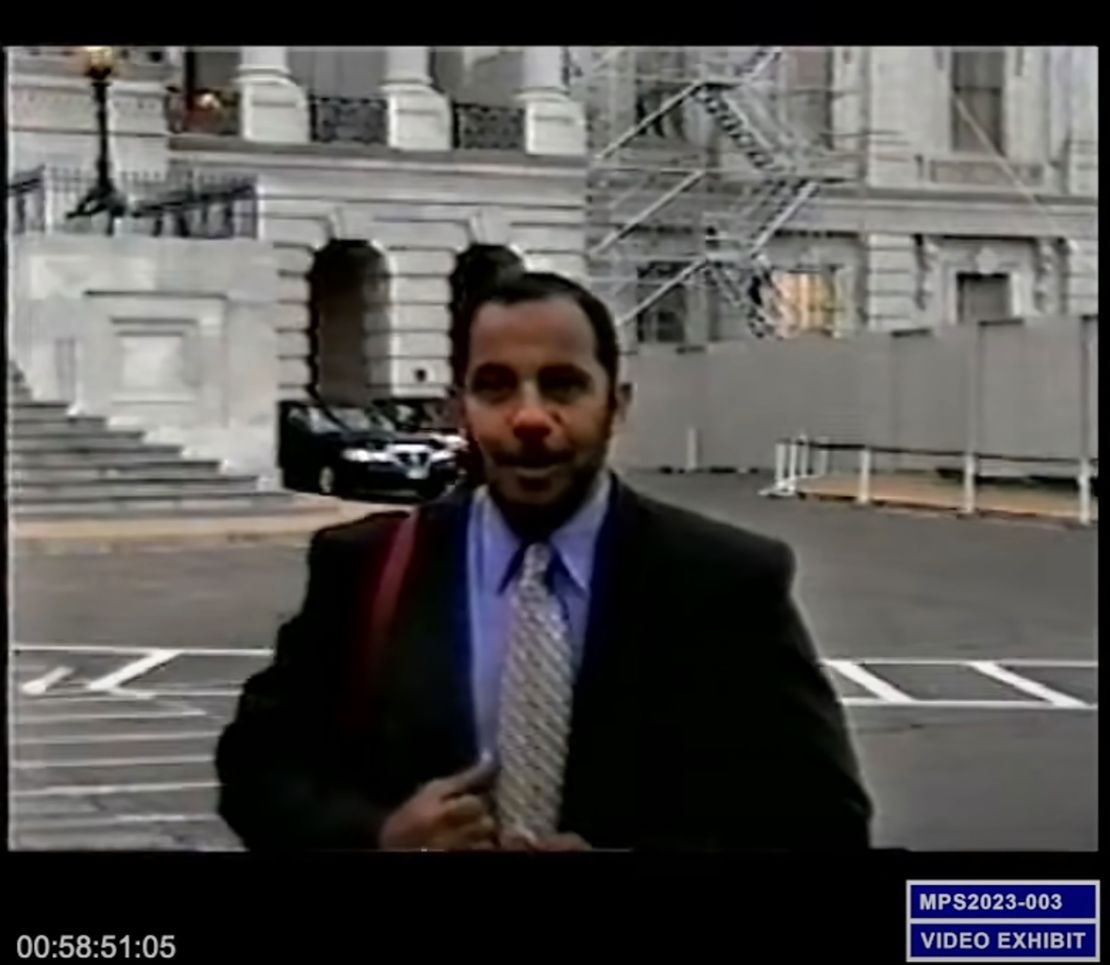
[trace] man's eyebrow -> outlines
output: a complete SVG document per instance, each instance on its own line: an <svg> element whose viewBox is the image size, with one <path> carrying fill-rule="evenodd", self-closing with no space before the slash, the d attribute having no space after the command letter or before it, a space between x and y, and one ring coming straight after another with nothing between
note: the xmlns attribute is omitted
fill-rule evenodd
<svg viewBox="0 0 1110 965"><path fill-rule="evenodd" d="M590 378L590 373L582 366L573 362L561 362L546 365L541 368L541 374L571 374L585 378Z"/></svg>
<svg viewBox="0 0 1110 965"><path fill-rule="evenodd" d="M570 362L558 362L541 366L538 373L539 377L564 376L570 376L586 380L593 378L586 368L576 363ZM510 364L494 361L486 361L476 366L470 378L493 375L507 375L516 376L516 371Z"/></svg>
<svg viewBox="0 0 1110 965"><path fill-rule="evenodd" d="M585 391L591 389L594 384L594 378L586 369L568 363L567 365L555 365L541 369L538 378L541 385L551 386L570 387Z"/></svg>
<svg viewBox="0 0 1110 965"><path fill-rule="evenodd" d="M514 370L509 366L503 363L490 361L479 364L474 370L470 379L481 377L515 375Z"/></svg>

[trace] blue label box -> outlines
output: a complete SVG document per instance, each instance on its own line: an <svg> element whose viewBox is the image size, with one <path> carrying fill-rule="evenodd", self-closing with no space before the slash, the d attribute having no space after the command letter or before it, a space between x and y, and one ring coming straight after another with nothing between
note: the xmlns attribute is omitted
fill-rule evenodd
<svg viewBox="0 0 1110 965"><path fill-rule="evenodd" d="M947 961L1031 961L1096 962L1100 960L1099 921L1099 881L911 881L907 883L907 962Z"/></svg>
<svg viewBox="0 0 1110 965"><path fill-rule="evenodd" d="M1048 958L1072 961L1096 961L1097 941L1096 928L1094 924L1079 925L1012 923L930 923L911 924L910 961L958 960L962 958L979 961L994 959L1012 960L1036 956L1038 961Z"/></svg>

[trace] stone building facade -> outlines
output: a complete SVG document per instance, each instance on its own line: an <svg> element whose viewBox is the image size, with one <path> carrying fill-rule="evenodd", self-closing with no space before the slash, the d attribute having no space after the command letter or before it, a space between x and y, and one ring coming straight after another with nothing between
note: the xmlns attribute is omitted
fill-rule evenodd
<svg viewBox="0 0 1110 965"><path fill-rule="evenodd" d="M104 296L105 261L124 249L72 237L64 248L72 302L96 300L98 316L133 295L139 308L121 310L120 324L133 334L157 295L157 317L193 318L199 299L230 297L239 258L254 284L251 311L269 318L264 379L245 380L268 404L318 391L346 399L442 397L447 383L447 316L460 256L469 250L509 252L525 265L586 279L587 113L571 78L575 51L557 47L226 48L125 48L110 89L111 154L118 179L252 179L257 199L255 245L207 240L232 268L207 285L155 253L160 273L137 281L123 273L111 297ZM964 51L950 47L840 47L822 50L817 74L826 136L851 176L822 190L770 244L769 256L802 307L834 334L946 326L987 316L1083 315L1097 313L1098 55L1094 47L1009 47ZM94 114L75 51L58 48L12 48L7 79L9 171L91 172L96 156ZM29 282L13 292L14 352L35 389L117 416L104 367L66 347L40 344L51 329L32 326L41 292ZM232 436L201 426L194 434L200 451L227 460L235 450ZM716 338L704 312L693 310L677 340L689 347ZM131 406L121 415L153 430L164 428L157 405ZM64 206L48 192L42 231L64 231ZM33 279L43 247L27 246L19 278ZM236 378L235 369L223 363L200 377ZM135 253L160 241L128 239ZM239 360L251 353L236 341Z"/></svg>

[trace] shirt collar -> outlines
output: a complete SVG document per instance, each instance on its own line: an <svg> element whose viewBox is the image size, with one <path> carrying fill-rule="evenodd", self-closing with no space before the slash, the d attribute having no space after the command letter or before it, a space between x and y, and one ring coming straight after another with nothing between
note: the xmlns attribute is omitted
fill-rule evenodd
<svg viewBox="0 0 1110 965"><path fill-rule="evenodd" d="M605 470L599 474L590 494L573 516L552 534L548 542L576 586L582 591L588 593L597 538L606 514L612 485L609 472ZM519 565L522 545L489 495L487 487L482 486L477 493L483 523L481 527L482 539L481 567L483 582L502 594Z"/></svg>

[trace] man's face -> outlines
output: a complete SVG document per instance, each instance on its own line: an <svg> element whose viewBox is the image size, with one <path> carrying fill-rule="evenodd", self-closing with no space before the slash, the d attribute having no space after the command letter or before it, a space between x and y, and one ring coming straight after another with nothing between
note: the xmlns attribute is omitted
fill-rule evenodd
<svg viewBox="0 0 1110 965"><path fill-rule="evenodd" d="M577 505L604 464L615 420L623 414L623 404L614 404L609 377L597 359L595 337L587 316L572 299L558 297L510 305L488 303L480 308L471 331L469 364L462 392L462 422L480 452L486 481L502 506L528 517L558 516Z"/></svg>

